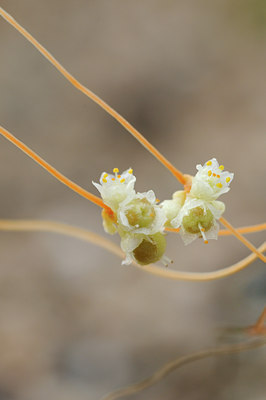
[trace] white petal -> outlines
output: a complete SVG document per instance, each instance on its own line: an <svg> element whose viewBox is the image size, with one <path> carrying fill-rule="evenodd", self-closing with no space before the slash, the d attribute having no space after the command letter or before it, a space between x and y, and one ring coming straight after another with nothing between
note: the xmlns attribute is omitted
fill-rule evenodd
<svg viewBox="0 0 266 400"><path fill-rule="evenodd" d="M216 240L218 239L219 225L217 222L218 221L214 221L214 223L212 227L207 231L205 233L206 237L208 240L212 239Z"/></svg>

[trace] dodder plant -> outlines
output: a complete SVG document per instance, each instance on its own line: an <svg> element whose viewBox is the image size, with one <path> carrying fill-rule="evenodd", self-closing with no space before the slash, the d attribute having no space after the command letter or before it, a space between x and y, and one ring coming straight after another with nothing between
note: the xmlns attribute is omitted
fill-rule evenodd
<svg viewBox="0 0 266 400"><path fill-rule="evenodd" d="M226 276L246 267L257 257L265 262L266 257L262 254L265 249L265 242L258 250L241 234L265 229L265 224L243 228L237 231L222 215L225 209L224 203L217 201L218 197L229 190L229 185L233 178L233 174L224 171L224 167L214 158L201 165L197 166L198 171L195 177L184 174L173 165L124 118L96 95L76 80L35 38L20 25L6 12L0 7L0 15L15 28L45 56L71 84L90 98L111 115L123 126L174 175L183 186L185 190L174 192L172 200L166 200L159 204L153 191L149 191L145 193L136 193L134 188L135 178L131 168L120 175L117 167L113 171L115 175L110 175L105 172L101 175L100 184L94 184L101 193L102 199L85 190L70 180L50 165L33 151L4 128L0 126L0 133L24 152L56 178L81 195L102 208L103 223L106 231L112 234L117 231L121 237L121 247L126 256L124 263L129 264L132 260L143 268L147 265L160 260L166 265L170 260L164 255L166 246L164 232L168 230L180 233L186 245L200 236L207 244L209 239L217 239L218 234L232 234L252 251L252 255L225 270L207 274L179 274L175 271L147 268L150 272L171 278L205 280ZM17 222L6 221L5 227L11 229L24 229L30 229L26 222ZM42 229L42 221L31 222L31 229ZM218 220L229 230L219 232ZM56 230L56 225L50 223L45 229ZM98 243L104 246L105 241L99 237ZM72 228L66 227L68 234Z"/></svg>
<svg viewBox="0 0 266 400"><path fill-rule="evenodd" d="M55 232L86 240L100 246L124 259L123 264L133 264L141 269L153 274L170 279L199 281L218 279L236 273L251 264L258 256L265 263L264 252L266 248L265 241L257 250L242 234L260 231L266 228L266 223L258 225L236 229L222 216L225 210L225 204L217 198L231 190L229 186L233 180L234 174L225 171L223 166L214 158L196 166L197 172L194 177L183 173L173 165L124 118L96 95L76 80L40 43L0 7L0 15L15 28L45 56L69 82L101 107L121 124L126 129L171 172L183 187L174 193L172 198L159 202L152 190L142 193L136 192L135 187L136 178L132 168L120 173L118 168L114 168L112 175L104 171L100 178L100 183L93 183L101 194L101 198L97 197L63 175L7 130L0 126L0 133L61 182L102 209L103 226L106 232L112 235L118 233L121 238L121 249L105 238L83 229L55 222L22 220L0 220L0 230L30 230ZM223 235L233 235L245 245L252 253L244 259L227 268L209 273L191 273L162 268L151 264L160 261L167 266L170 261L165 254L166 246L165 231L180 233L185 245L200 237L207 244L210 239L215 239ZM201 352L194 355L183 357L168 364L145 381L109 395L105 399L113 399L134 393L157 382L177 367L194 360L216 355L242 351L264 345L265 341L254 341L218 349L213 349ZM265 316L265 310L258 323L250 328L249 335L261 335L265 334L264 320ZM228 229L219 231L218 220Z"/></svg>

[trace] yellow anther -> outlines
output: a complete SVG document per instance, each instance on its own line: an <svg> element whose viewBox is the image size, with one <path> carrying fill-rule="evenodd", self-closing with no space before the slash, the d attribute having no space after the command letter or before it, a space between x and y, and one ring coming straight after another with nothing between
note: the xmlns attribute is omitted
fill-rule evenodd
<svg viewBox="0 0 266 400"><path fill-rule="evenodd" d="M133 169L129 169L128 173L131 174L133 173Z"/></svg>
<svg viewBox="0 0 266 400"><path fill-rule="evenodd" d="M211 176L212 174L211 170L208 171L208 176Z"/></svg>
<svg viewBox="0 0 266 400"><path fill-rule="evenodd" d="M160 201L157 197L156 202L157 203L161 202Z"/></svg>
<svg viewBox="0 0 266 400"><path fill-rule="evenodd" d="M213 176L216 177L216 175L217 174L213 173Z"/></svg>
<svg viewBox="0 0 266 400"><path fill-rule="evenodd" d="M117 176L120 180L121 176L121 175L117 175Z"/></svg>
<svg viewBox="0 0 266 400"><path fill-rule="evenodd" d="M217 178L220 178L220 175L217 174Z"/></svg>
<svg viewBox="0 0 266 400"><path fill-rule="evenodd" d="M219 188L222 188L223 185L219 182L220 183L218 183L215 185Z"/></svg>
<svg viewBox="0 0 266 400"><path fill-rule="evenodd" d="M101 180L105 183L107 183L107 180L104 178Z"/></svg>
<svg viewBox="0 0 266 400"><path fill-rule="evenodd" d="M205 240L204 243L207 244L208 244L208 240Z"/></svg>
<svg viewBox="0 0 266 400"><path fill-rule="evenodd" d="M108 177L108 173L105 173L103 176L103 178L107 178Z"/></svg>
<svg viewBox="0 0 266 400"><path fill-rule="evenodd" d="M222 172L224 170L224 166L222 165L220 165L219 168Z"/></svg>
<svg viewBox="0 0 266 400"><path fill-rule="evenodd" d="M124 177L123 179L120 180L121 183L124 183L125 181Z"/></svg>
<svg viewBox="0 0 266 400"><path fill-rule="evenodd" d="M113 171L114 173L118 173L119 171L119 169L118 168L114 168Z"/></svg>
<svg viewBox="0 0 266 400"><path fill-rule="evenodd" d="M210 162L209 160L206 164L207 166L211 166L212 164L211 160Z"/></svg>
<svg viewBox="0 0 266 400"><path fill-rule="evenodd" d="M230 177L227 177L226 180L227 183L231 182L230 181Z"/></svg>
<svg viewBox="0 0 266 400"><path fill-rule="evenodd" d="M115 181L115 178L112 178L112 181Z"/></svg>

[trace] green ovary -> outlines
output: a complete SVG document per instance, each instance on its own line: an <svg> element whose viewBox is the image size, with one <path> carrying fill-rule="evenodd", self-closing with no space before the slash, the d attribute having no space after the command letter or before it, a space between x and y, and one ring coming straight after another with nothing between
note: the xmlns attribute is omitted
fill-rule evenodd
<svg viewBox="0 0 266 400"><path fill-rule="evenodd" d="M129 225L140 228L146 228L150 226L154 220L155 216L155 211L153 207L149 202L148 200L144 199L136 199L131 202L128 209L125 214L128 220Z"/></svg>
<svg viewBox="0 0 266 400"><path fill-rule="evenodd" d="M166 241L164 235L160 233L156 233L156 234L148 236L147 239L145 237L143 240L140 244L133 252L135 258L137 262L141 265L146 265L157 262L161 259L165 252L166 246Z"/></svg>
<svg viewBox="0 0 266 400"><path fill-rule="evenodd" d="M213 223L213 215L208 208L204 214L204 210L200 207L197 207L192 209L189 213L189 215L185 216L182 221L183 227L188 233L195 234L200 233L200 229L199 224L207 231L212 227Z"/></svg>

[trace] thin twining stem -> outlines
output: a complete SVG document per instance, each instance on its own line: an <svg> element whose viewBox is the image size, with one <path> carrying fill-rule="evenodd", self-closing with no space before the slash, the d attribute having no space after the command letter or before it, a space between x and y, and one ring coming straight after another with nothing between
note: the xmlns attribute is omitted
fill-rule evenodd
<svg viewBox="0 0 266 400"><path fill-rule="evenodd" d="M172 372L181 367L192 362L203 359L213 357L237 353L261 347L266 345L266 339L261 339L259 340L247 341L237 344L220 347L217 347L204 350L186 356L180 357L166 364L149 377L134 384L117 390L101 398L101 400L116 400L120 398L132 395L144 390L152 386L162 380Z"/></svg>
<svg viewBox="0 0 266 400"><path fill-rule="evenodd" d="M163 156L148 140L123 117L99 97L94 93L83 85L68 72L41 44L8 13L0 6L0 15L21 34L56 68L73 86L84 94L97 104L115 119L129 132L155 157L184 185L186 182L186 177Z"/></svg>
<svg viewBox="0 0 266 400"><path fill-rule="evenodd" d="M251 233L254 233L265 230L266 228L266 223L261 223L263 224L259 224L251 226L243 227L235 229L240 233L243 234ZM220 230L219 232L219 236L225 236L232 235L232 231L230 230L226 230L226 229L224 230Z"/></svg>
<svg viewBox="0 0 266 400"><path fill-rule="evenodd" d="M125 256L121 249L111 241L102 237L102 236L81 228L65 224L52 221L34 220L0 220L0 230L5 231L29 231L50 232L57 233L83 240L96 245L106 250L123 259ZM241 261L229 267L212 272L200 272L196 273L192 272L185 272L163 268L153 265L141 266L136 263L133 263L136 267L149 273L160 277L173 280L192 281L210 281L226 277L234 274L242 270L252 263L257 258L256 254L252 253ZM258 249L263 252L266 250L266 241Z"/></svg>
<svg viewBox="0 0 266 400"><path fill-rule="evenodd" d="M261 223L263 224L257 224L255 225L238 228L236 229L237 231L238 232L243 234L260 232L261 231L266 230L266 223ZM218 234L220 236L226 236L233 235L233 234L231 230L223 229L224 230L220 230ZM174 233L178 233L180 232L180 228L170 228L169 227L165 228L166 231Z"/></svg>
<svg viewBox="0 0 266 400"><path fill-rule="evenodd" d="M266 262L266 257L262 254L243 236L223 217L219 217L221 218L219 219L222 224L233 233L236 238L240 240L243 244L253 252L256 253L259 258L264 262Z"/></svg>
<svg viewBox="0 0 266 400"><path fill-rule="evenodd" d="M4 219L0 219L0 231L13 231L22 232L27 231L55 233L60 234L82 240L88 242L104 249L112 253L121 258L125 257L122 250L111 241L97 234L85 229L62 223L53 221L39 220L22 220Z"/></svg>
<svg viewBox="0 0 266 400"><path fill-rule="evenodd" d="M0 133L8 140L16 146L53 176L58 180L80 195L89 200L95 204L101 207L109 210L109 207L105 205L101 199L87 191L72 181L62 174L43 159L21 141L14 136L8 131L1 126L0 127Z"/></svg>

